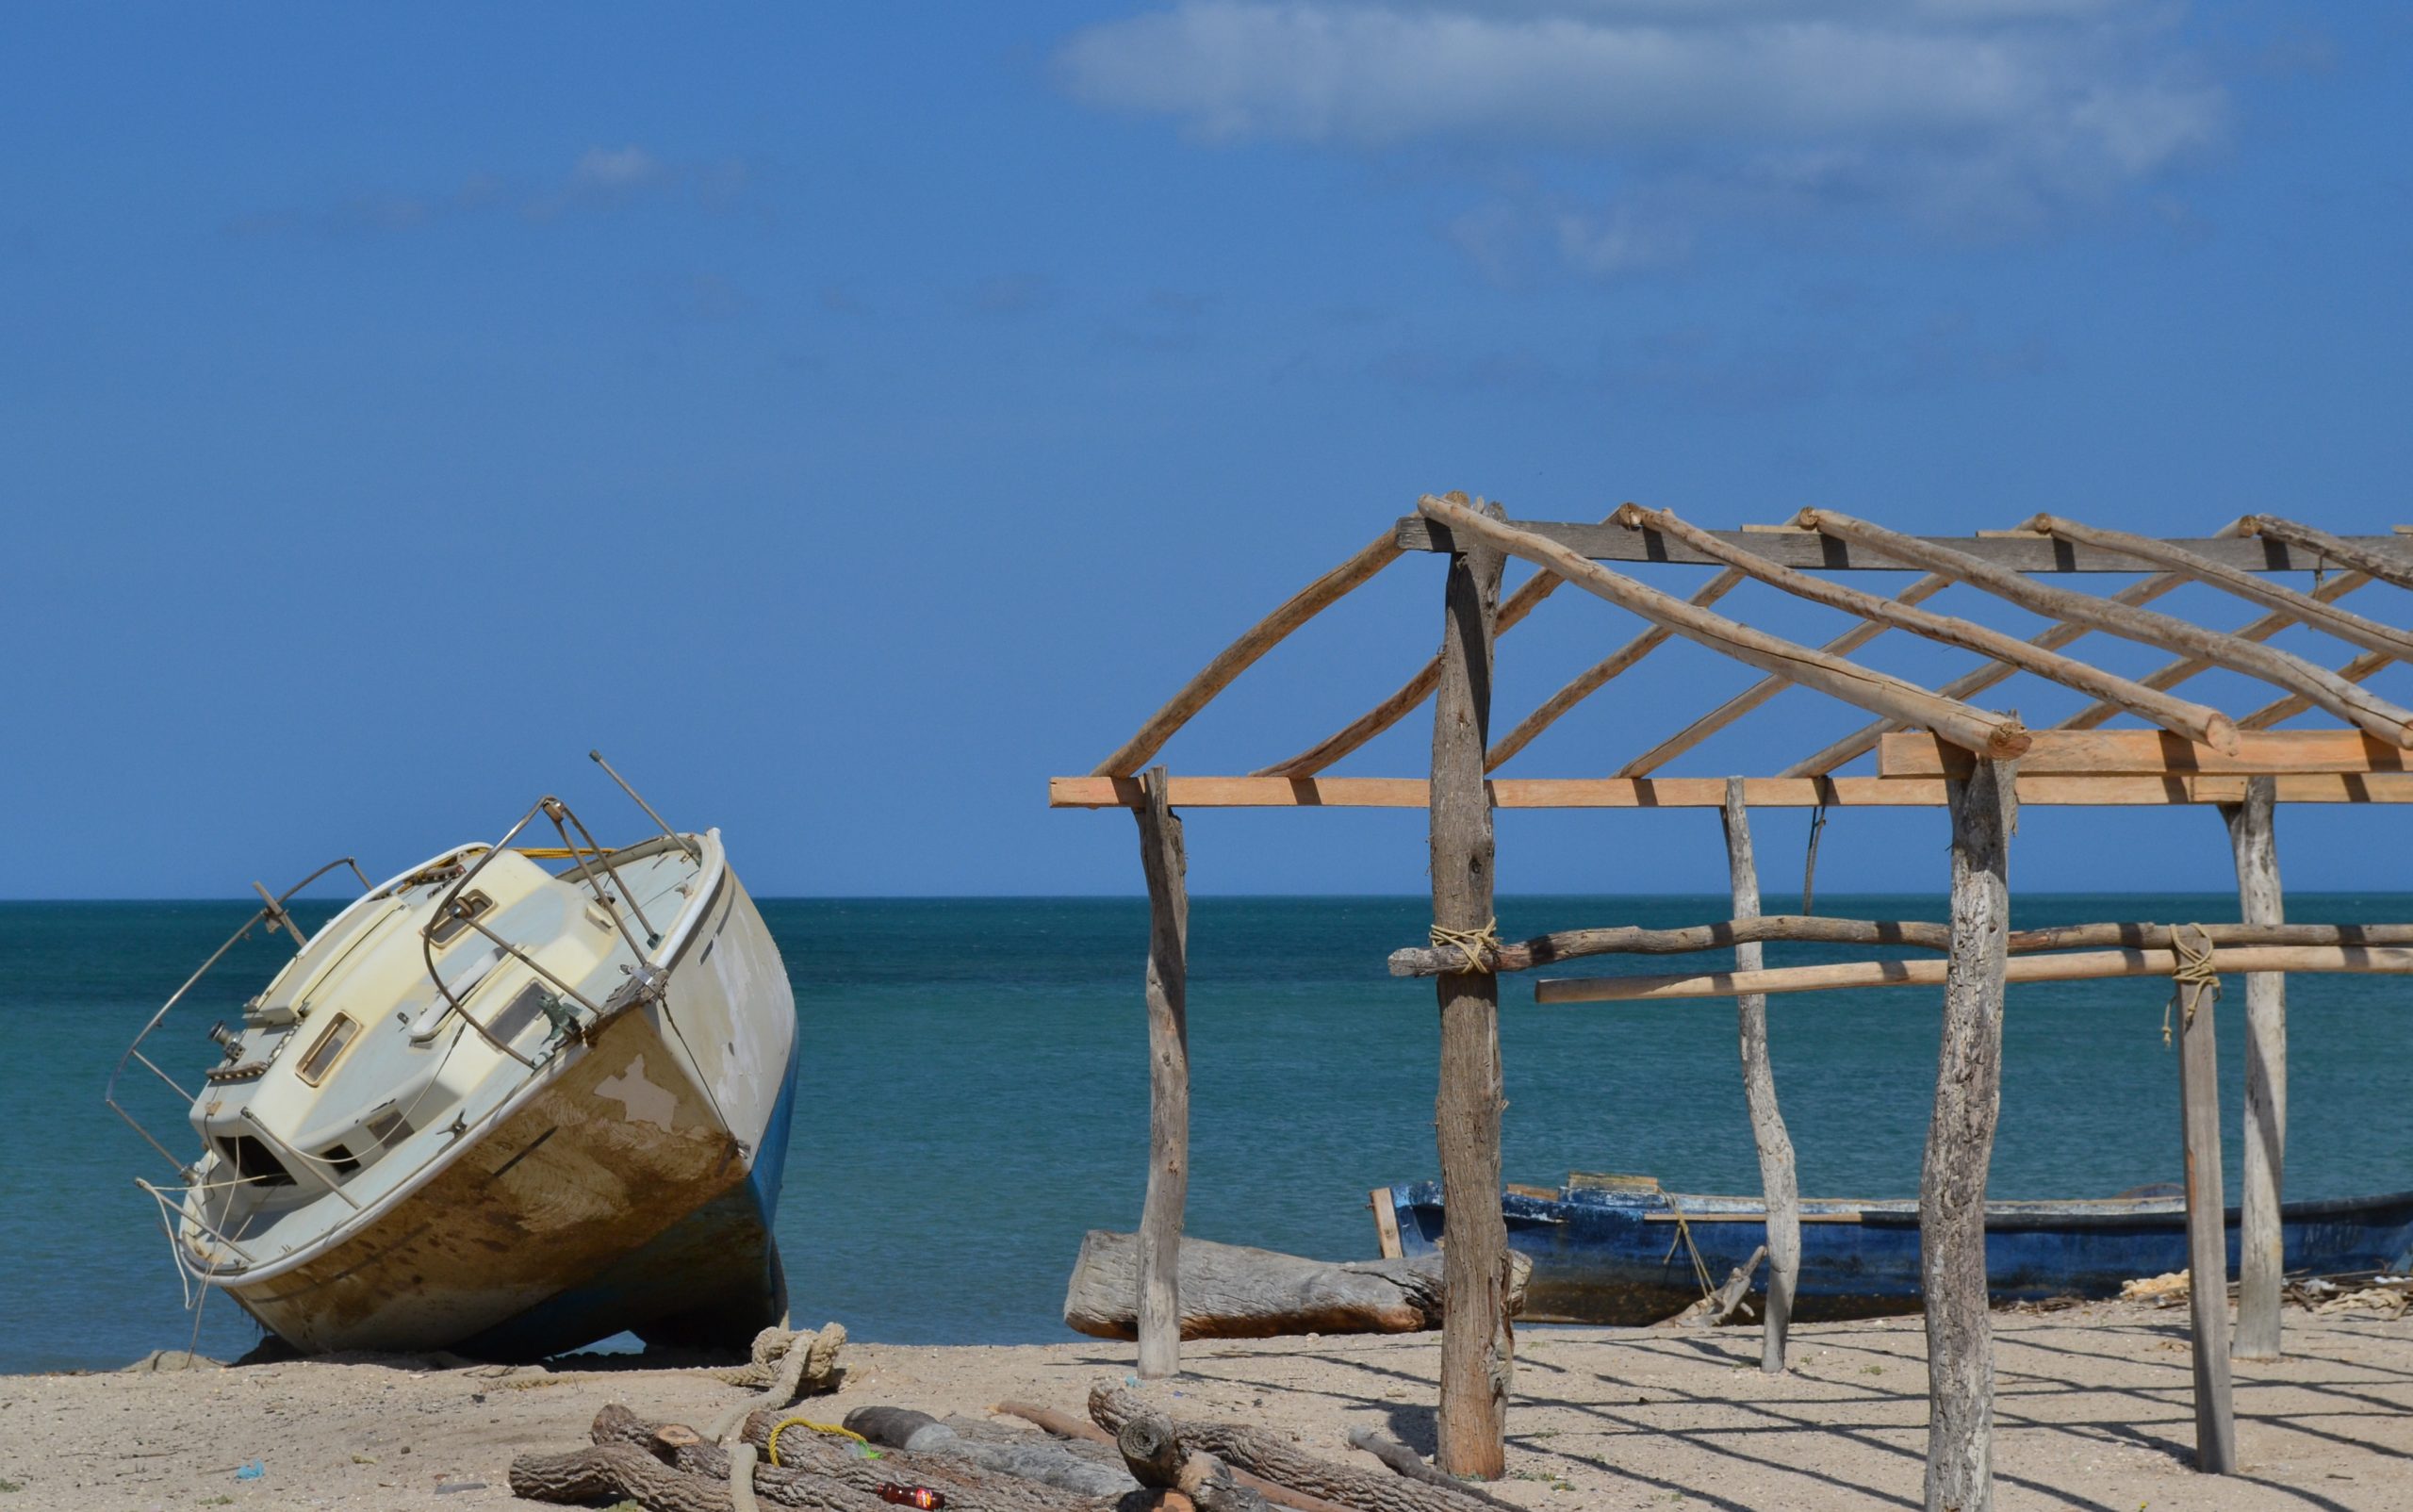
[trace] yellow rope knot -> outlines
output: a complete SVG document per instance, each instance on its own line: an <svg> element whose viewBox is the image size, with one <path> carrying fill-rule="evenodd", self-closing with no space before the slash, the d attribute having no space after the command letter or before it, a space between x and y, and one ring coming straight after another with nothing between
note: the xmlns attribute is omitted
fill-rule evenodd
<svg viewBox="0 0 2413 1512"><path fill-rule="evenodd" d="M2183 1027L2191 1027L2207 988L2216 1001L2223 991L2214 961L2212 938L2201 925L2172 926L2170 932L2171 945L2177 961L2173 973L2174 991L2165 1007L2162 1037L2165 1047L2172 1044L2171 1009L2183 1005ZM2191 942L2183 931L2192 929L2197 938Z"/></svg>
<svg viewBox="0 0 2413 1512"><path fill-rule="evenodd" d="M1497 929L1496 915L1478 929L1453 930L1437 924L1433 925L1429 932L1430 944L1436 948L1455 948L1465 963L1456 969L1461 973L1489 973L1503 945Z"/></svg>

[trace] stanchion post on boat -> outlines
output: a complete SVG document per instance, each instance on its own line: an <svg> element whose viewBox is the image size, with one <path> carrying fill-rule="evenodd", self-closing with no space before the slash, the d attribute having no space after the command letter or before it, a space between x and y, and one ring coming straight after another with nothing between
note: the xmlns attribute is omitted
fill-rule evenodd
<svg viewBox="0 0 2413 1512"><path fill-rule="evenodd" d="M590 758L653 820L665 835L699 863L702 858L699 848L670 827L652 807L616 771L599 750L590 749Z"/></svg>

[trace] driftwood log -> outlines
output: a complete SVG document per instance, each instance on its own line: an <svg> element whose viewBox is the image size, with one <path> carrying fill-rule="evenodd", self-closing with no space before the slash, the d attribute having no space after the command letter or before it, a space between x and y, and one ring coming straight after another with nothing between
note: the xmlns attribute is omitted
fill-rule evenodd
<svg viewBox="0 0 2413 1512"><path fill-rule="evenodd" d="M1124 1421L1114 1438L1132 1476L1143 1487L1180 1494L1199 1512L1267 1512L1265 1499L1237 1483L1228 1469L1213 1455L1182 1443L1167 1418L1152 1413L1141 1413Z"/></svg>
<svg viewBox="0 0 2413 1512"><path fill-rule="evenodd" d="M1450 1490L1455 1494L1510 1512L1526 1512L1516 1504L1500 1499L1474 1487L1460 1483L1430 1465L1409 1446L1389 1436L1373 1429L1358 1428L1348 1434L1348 1444L1377 1458L1396 1474Z"/></svg>
<svg viewBox="0 0 2413 1512"><path fill-rule="evenodd" d="M1269 1251L1190 1239L1180 1244L1178 1279L1182 1338L1267 1338L1311 1333L1403 1333L1438 1328L1445 1311L1442 1255L1351 1262L1325 1262ZM1093 1229L1084 1240L1066 1296L1063 1321L1077 1333L1130 1340L1136 1337L1134 1299L1139 1293L1138 1243L1132 1235ZM1507 1303L1511 1316L1520 1313L1532 1261L1512 1253Z"/></svg>
<svg viewBox="0 0 2413 1512"><path fill-rule="evenodd" d="M1235 1469L1245 1469L1260 1477L1365 1512L1476 1512L1492 1504L1461 1488L1407 1480L1393 1474L1371 1472L1306 1454L1283 1435L1245 1426L1177 1419L1169 1421L1182 1443L1207 1452ZM1101 1383L1092 1390L1089 1401L1091 1416L1103 1426L1118 1432L1124 1423L1154 1409L1135 1392Z"/></svg>
<svg viewBox="0 0 2413 1512"><path fill-rule="evenodd" d="M1132 1480L1121 1468L1073 1451L1050 1438L1019 1434L1003 1442L969 1437L952 1424L913 1409L890 1406L865 1406L847 1414L842 1425L876 1445L958 1460L983 1469L1089 1495L1116 1497L1132 1489ZM795 1431L782 1438L783 1449Z"/></svg>
<svg viewBox="0 0 2413 1512"><path fill-rule="evenodd" d="M607 1442L556 1454L523 1454L513 1459L508 1482L515 1495L530 1501L586 1504L633 1500L651 1512L732 1512L733 1503L727 1476L728 1452L713 1449L719 1457L719 1474L700 1464L692 1469L665 1462L633 1442ZM887 1504L873 1490L847 1486L827 1477L757 1470L754 1492L763 1502L821 1512L887 1512ZM709 1445L680 1452L682 1461ZM961 1504L950 1496L950 1508Z"/></svg>
<svg viewBox="0 0 2413 1512"><path fill-rule="evenodd" d="M999 1414L1018 1418L1058 1437L1114 1447L1117 1437L1089 1420L1031 1404L1010 1400L997 1403L992 1410ZM1237 1482L1259 1494L1269 1503L1305 1512L1356 1512L1341 1504L1271 1482L1244 1469L1227 1466Z"/></svg>

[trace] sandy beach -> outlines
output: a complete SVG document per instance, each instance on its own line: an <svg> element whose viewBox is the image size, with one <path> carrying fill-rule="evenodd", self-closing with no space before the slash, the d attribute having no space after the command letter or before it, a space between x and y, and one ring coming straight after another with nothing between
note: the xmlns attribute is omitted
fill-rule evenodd
<svg viewBox="0 0 2413 1512"><path fill-rule="evenodd" d="M705 1371L651 1369L633 1357L589 1356L555 1366L433 1368L415 1358L310 1360L221 1370L10 1377L0 1396L0 1507L141 1512L187 1507L468 1509L513 1504L505 1472L515 1452L577 1444L597 1407L620 1401L648 1415L703 1421L745 1395ZM1921 1323L1907 1318L1796 1328L1794 1370L1773 1379L1757 1371L1757 1332L1533 1328L1521 1334L1503 1498L1536 1508L1917 1506L1926 1402ZM2224 1482L2194 1473L2184 1311L2109 1302L2049 1313L1997 1312L1997 1504L2007 1508L2413 1508L2413 1319L2288 1313L2288 1360L2236 1368L2242 1476ZM1376 1426L1429 1449L1437 1335L1192 1343L1183 1379L1154 1389L1176 1415L1252 1422L1289 1433L1312 1452L1373 1466L1342 1442L1351 1427ZM1091 1384L1130 1369L1128 1346L1080 1342L1001 1347L848 1345L842 1390L813 1404L820 1419L877 1402L974 1416L1008 1398L1077 1410Z"/></svg>

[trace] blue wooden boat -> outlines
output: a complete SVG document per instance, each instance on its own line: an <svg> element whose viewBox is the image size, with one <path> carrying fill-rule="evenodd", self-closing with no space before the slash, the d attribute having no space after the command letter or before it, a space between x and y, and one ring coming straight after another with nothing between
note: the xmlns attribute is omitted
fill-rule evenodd
<svg viewBox="0 0 2413 1512"><path fill-rule="evenodd" d="M1558 1190L1513 1185L1502 1197L1509 1244L1534 1261L1524 1317L1534 1321L1640 1326L1674 1316L1701 1296L1692 1254L1719 1284L1765 1241L1765 1205L1759 1197L1671 1193L1650 1176L1576 1175ZM1986 1207L1989 1287L1996 1302L2117 1295L2124 1281L2182 1270L2188 1263L2183 1199L2174 1188L2156 1188L2107 1199L1995 1202ZM1917 1312L1921 1306L1920 1235L1916 1202L1803 1199L1797 1318L1815 1321ZM2284 1205L2285 1268L2291 1274L2340 1274L2413 1270L2413 1191L2379 1196ZM1378 1233L1385 1256L1428 1254L1439 1248L1445 1228L1440 1184L1425 1181L1373 1191ZM2237 1266L2239 1213L2227 1213L2230 1274Z"/></svg>

